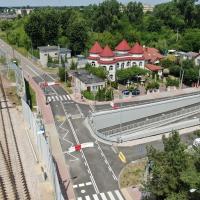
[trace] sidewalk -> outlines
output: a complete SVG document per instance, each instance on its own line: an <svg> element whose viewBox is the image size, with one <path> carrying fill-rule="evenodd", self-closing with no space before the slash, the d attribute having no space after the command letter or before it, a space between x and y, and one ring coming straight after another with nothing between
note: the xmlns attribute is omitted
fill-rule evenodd
<svg viewBox="0 0 200 200"><path fill-rule="evenodd" d="M177 89L177 90L154 93L151 93L143 95L141 95L133 97L129 96L130 97L125 97L121 99L117 98L114 99L114 103L123 103L130 102L143 101L157 99L162 98L171 97L179 95L187 94L200 91L200 87L198 88L192 87L194 88ZM81 104L94 105L103 105L110 104L110 101L102 102L88 100L84 98L85 99L81 99L81 94L77 93L74 93L70 95L73 100L74 101Z"/></svg>

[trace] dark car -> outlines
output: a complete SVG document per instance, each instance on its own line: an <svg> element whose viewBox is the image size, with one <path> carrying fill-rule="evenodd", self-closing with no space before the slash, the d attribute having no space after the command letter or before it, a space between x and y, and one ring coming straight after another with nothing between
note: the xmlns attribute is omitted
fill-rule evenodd
<svg viewBox="0 0 200 200"><path fill-rule="evenodd" d="M132 90L131 94L132 92L132 96L140 95L140 90L139 89L135 89L133 90Z"/></svg>
<svg viewBox="0 0 200 200"><path fill-rule="evenodd" d="M129 90L123 90L122 93L123 95L128 96L130 94Z"/></svg>

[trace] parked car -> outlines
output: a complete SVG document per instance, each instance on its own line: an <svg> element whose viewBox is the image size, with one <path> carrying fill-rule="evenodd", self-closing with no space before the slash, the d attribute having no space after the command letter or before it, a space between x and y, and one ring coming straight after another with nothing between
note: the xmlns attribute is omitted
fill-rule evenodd
<svg viewBox="0 0 200 200"><path fill-rule="evenodd" d="M140 95L140 90L139 89L135 89L133 90L132 90L131 94L132 92L132 96Z"/></svg>
<svg viewBox="0 0 200 200"><path fill-rule="evenodd" d="M129 90L123 90L122 93L123 95L128 96L130 94Z"/></svg>

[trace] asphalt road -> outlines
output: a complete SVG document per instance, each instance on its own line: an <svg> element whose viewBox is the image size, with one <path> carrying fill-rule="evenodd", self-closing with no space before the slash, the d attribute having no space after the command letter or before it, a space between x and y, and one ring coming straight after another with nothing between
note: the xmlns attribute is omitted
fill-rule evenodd
<svg viewBox="0 0 200 200"><path fill-rule="evenodd" d="M54 117L56 126L59 136L60 142L67 164L69 164L74 189L78 200L86 199L87 200L93 199L98 200L98 199L107 200L105 199L114 200L122 200L122 195L118 190L118 177L121 170L125 165L118 157L118 152L123 152L126 157L128 163L133 160L144 157L146 154L146 144L139 145L134 147L119 148L98 142L91 136L90 132L85 124L85 119L91 110L91 108L87 105L78 104L71 100L68 93L59 86L55 86L47 87L47 96L51 99L51 103L50 103ZM54 81L55 77L50 76L39 69L29 60L14 50L15 56L21 61L21 65L24 71L34 77L35 81L38 83L45 81ZM80 143L85 143L87 142L93 142L94 147L84 149L79 152L68 153L68 148ZM10 59L13 57L13 49L0 40L0 44L2 49ZM162 143L159 141L149 144L159 149L163 149ZM101 110L110 109L110 105L105 105L101 106L96 106L96 110ZM127 105L134 105L131 103L127 103Z"/></svg>

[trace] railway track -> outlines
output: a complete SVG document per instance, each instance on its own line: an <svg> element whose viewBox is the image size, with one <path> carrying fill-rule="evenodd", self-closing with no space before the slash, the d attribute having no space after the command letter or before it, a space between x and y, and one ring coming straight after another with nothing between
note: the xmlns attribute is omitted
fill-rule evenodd
<svg viewBox="0 0 200 200"><path fill-rule="evenodd" d="M13 125L9 107L4 89L2 80L0 75L0 199L7 200L27 200L31 199L27 184L21 159L15 132Z"/></svg>

